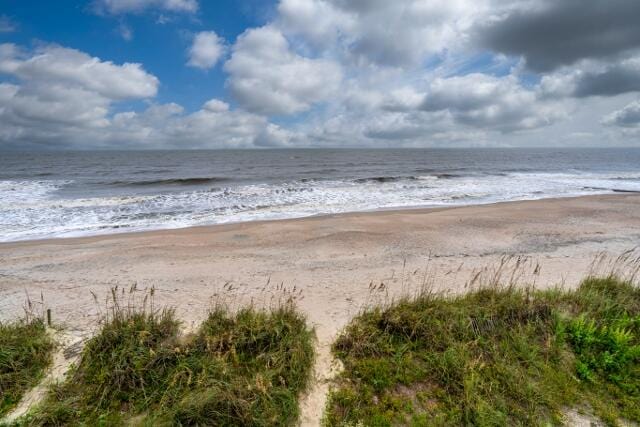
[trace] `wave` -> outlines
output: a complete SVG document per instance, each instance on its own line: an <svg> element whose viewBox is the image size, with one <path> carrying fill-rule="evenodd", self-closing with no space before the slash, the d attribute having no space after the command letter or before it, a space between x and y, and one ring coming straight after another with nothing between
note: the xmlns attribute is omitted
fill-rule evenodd
<svg viewBox="0 0 640 427"><path fill-rule="evenodd" d="M627 189L613 188L604 187L584 186L586 187L582 187L586 190L590 190L605 191L617 193L640 193L640 190Z"/></svg>
<svg viewBox="0 0 640 427"><path fill-rule="evenodd" d="M143 170L138 170L131 172L131 174L138 175L142 174L155 173L170 173L173 171L170 169L147 169Z"/></svg>
<svg viewBox="0 0 640 427"><path fill-rule="evenodd" d="M0 223L2 220L2 211L6 208L15 208L30 204L35 201L44 200L57 191L66 185L72 182L67 180L40 180L34 181L0 180Z"/></svg>
<svg viewBox="0 0 640 427"><path fill-rule="evenodd" d="M406 181L426 180L445 179L449 179L460 178L464 177L464 175L452 173L433 173L428 175L414 176L381 176L375 177L359 178L352 181L360 184L367 183L388 183Z"/></svg>
<svg viewBox="0 0 640 427"><path fill-rule="evenodd" d="M640 175L631 175L627 176L619 176L612 178L613 180L626 181L633 181L640 180Z"/></svg>
<svg viewBox="0 0 640 427"><path fill-rule="evenodd" d="M219 177L178 178L141 181L135 180L114 182L110 185L158 186L135 191L114 191L113 187L102 196L89 192L89 198L68 197L76 193L62 190L72 181L0 181L0 241L21 240L33 238L87 235L129 230L144 230L230 222L288 218L395 207L438 206L451 206L553 197L562 197L619 192L640 192L640 181L632 180L639 172L616 171L601 173L522 172L503 174L461 173L443 168L423 175L388 175L327 179L304 178L283 182L237 183L197 186L226 180ZM162 191L161 185L175 185L177 191ZM629 180L616 180L619 176Z"/></svg>
<svg viewBox="0 0 640 427"><path fill-rule="evenodd" d="M225 182L229 181L229 178L217 177L194 177L190 178L176 178L152 180L130 181L116 181L108 183L108 185L119 186L143 186L164 185L185 186L200 185Z"/></svg>
<svg viewBox="0 0 640 427"><path fill-rule="evenodd" d="M354 179L353 182L362 184L363 183L368 183L373 182L382 183L395 182L409 180L417 180L418 178L414 176L380 176L376 177L371 177Z"/></svg>

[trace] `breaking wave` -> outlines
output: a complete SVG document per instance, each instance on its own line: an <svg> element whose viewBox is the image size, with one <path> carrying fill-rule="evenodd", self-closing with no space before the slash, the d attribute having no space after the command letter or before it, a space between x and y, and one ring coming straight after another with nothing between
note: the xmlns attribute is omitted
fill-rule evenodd
<svg viewBox="0 0 640 427"><path fill-rule="evenodd" d="M154 180L126 181L116 181L108 183L108 185L119 186L191 186L225 182L230 180L228 178L216 177L194 177L192 178L177 178Z"/></svg>
<svg viewBox="0 0 640 427"><path fill-rule="evenodd" d="M385 175L362 178L323 179L303 178L286 182L245 184L228 182L222 177L177 178L141 181L131 180L113 181L105 186L113 188L120 186L146 186L145 191L132 194L114 192L86 197L71 197L63 192L73 181L57 180L0 180L0 240L8 241L52 237L64 237L179 227L245 221L288 218L385 208L454 206L459 205L619 192L640 192L640 174L627 172L589 173L579 172L555 173L517 172L469 175L432 172L421 175ZM171 191L162 191L168 186L178 187Z"/></svg>

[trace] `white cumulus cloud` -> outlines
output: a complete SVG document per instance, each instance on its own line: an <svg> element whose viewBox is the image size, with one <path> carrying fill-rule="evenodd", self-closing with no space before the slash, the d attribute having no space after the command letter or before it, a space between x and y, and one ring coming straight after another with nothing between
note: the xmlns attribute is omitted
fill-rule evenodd
<svg viewBox="0 0 640 427"><path fill-rule="evenodd" d="M563 117L565 111L560 105L539 101L535 91L522 87L514 76L500 77L495 77L483 74L473 73L468 75L437 79L432 82L422 105L422 109L433 112L442 111L449 113L456 122L471 126L507 131L538 128L550 124Z"/></svg>
<svg viewBox="0 0 640 427"><path fill-rule="evenodd" d="M228 86L232 94L243 107L252 112L268 115L291 114L309 110L313 104L330 99L338 88L342 77L341 67L332 61L320 58L310 58L302 56L293 51L284 35L274 27L268 26L249 30L240 36L233 47L231 57L225 64L224 68L229 73Z"/></svg>
<svg viewBox="0 0 640 427"><path fill-rule="evenodd" d="M195 35L193 42L189 50L189 58L188 65L203 69L209 69L214 67L223 54L225 49L224 40L213 31L204 31Z"/></svg>
<svg viewBox="0 0 640 427"><path fill-rule="evenodd" d="M390 66L417 66L428 56L456 46L465 41L465 32L472 24L474 18L486 10L487 0L458 0L436 1L412 0L385 1L381 0L360 1L344 0L283 0L279 3L280 25L288 32L301 35L314 45L326 47L328 43L338 42L347 55L358 61Z"/></svg>
<svg viewBox="0 0 640 427"><path fill-rule="evenodd" d="M117 65L109 61L103 61L78 50L52 45L41 47L32 52L25 52L13 44L2 44L0 48L0 72L13 75L25 81L36 84L45 83L52 85L61 85L89 91L107 99L119 99L152 97L156 95L159 83L158 79L144 70L140 64L128 63Z"/></svg>

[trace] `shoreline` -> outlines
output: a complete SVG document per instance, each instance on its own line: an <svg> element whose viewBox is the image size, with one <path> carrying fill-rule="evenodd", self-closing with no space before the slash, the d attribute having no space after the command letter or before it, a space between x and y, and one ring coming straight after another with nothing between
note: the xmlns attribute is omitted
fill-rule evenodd
<svg viewBox="0 0 640 427"><path fill-rule="evenodd" d="M160 304L166 302L184 311L187 319L198 318L203 310L191 311L187 307L227 292L239 301L254 301L271 297L277 292L264 286L266 282L288 285L302 291L306 300L326 301L344 295L349 307L357 307L369 300L369 284L376 282L396 283L402 268L414 272L428 268L440 275L438 286L447 291L461 290L470 276L506 256L519 256L544 263L542 274L534 279L538 286L547 286L553 282L572 284L584 275L594 258L603 251L614 256L640 245L640 194L615 194L438 208L424 208L357 212L278 220L259 221L82 237L62 238L0 243L0 313L15 313L21 309L26 294L54 294L46 304L73 318L72 322L82 329L97 312L88 291L105 292L113 285L128 286L134 283L158 288ZM338 309L328 314L342 324L350 317ZM396 287L387 292L392 296L407 290ZM223 288L227 283L235 283L233 293ZM339 326L330 324L326 332L333 333ZM312 318L319 313L308 307ZM571 259L571 269L565 264Z"/></svg>
<svg viewBox="0 0 640 427"><path fill-rule="evenodd" d="M455 295L494 282L543 288L554 286L575 287L594 267L594 258L604 256L612 260L624 252L640 247L640 194L615 194L428 209L381 210L299 218L83 237L0 243L0 322L24 315L25 301L30 298L37 310L51 309L54 324L63 328L71 349L78 347L93 333L106 309L105 299L114 287L124 290L134 286L141 292L128 293L139 303L149 289L154 288L155 307L173 307L185 331L193 330L216 304L226 304L232 309L249 304L265 308L290 298L316 331L316 370L312 388L302 401L302 425L318 425L327 395L328 381L335 369L330 348L340 330L364 308L425 290Z"/></svg>
<svg viewBox="0 0 640 427"><path fill-rule="evenodd" d="M200 230L213 231L217 229L225 229L253 224L281 223L310 220L319 220L331 218L345 218L355 216L360 216L403 213L410 212L425 214L451 210L521 204L549 201L549 202L566 200L583 199L589 199L614 198L633 195L640 197L640 192L634 191L616 191L611 193L562 197L549 197L533 199L512 200L495 202L446 206L419 206L379 208L370 210L333 213L322 213L298 217L229 222L199 225L194 225L172 228L163 228L143 230L119 231L78 236L57 236L22 240L0 241L0 248L4 246L38 244L68 241L72 243L82 240L92 240L116 238L127 238L141 235L164 234L170 234Z"/></svg>

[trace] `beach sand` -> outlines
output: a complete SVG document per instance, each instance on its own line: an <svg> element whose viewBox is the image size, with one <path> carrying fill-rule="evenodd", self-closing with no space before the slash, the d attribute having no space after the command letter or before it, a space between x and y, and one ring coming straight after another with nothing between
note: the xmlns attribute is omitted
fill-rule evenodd
<svg viewBox="0 0 640 427"><path fill-rule="evenodd" d="M0 319L4 320L21 315L28 294L31 300L39 301L42 295L46 307L52 310L53 320L80 338L88 336L93 330L110 288L117 285L128 288L136 282L138 290L155 286L155 305L172 305L187 328L202 320L213 302L223 300L235 306L251 302L261 305L292 296L316 330L318 342L317 382L303 402L303 425L317 425L323 406L326 383L323 379L331 373L330 344L342 327L366 305L385 301L427 285L441 291L462 292L472 286L490 282L497 273L506 281L534 284L541 287L561 284L572 287L589 272L595 257L602 252L614 257L640 245L640 196L634 193L561 199L553 199L440 209L420 209L346 214L277 221L257 222L82 238L60 239L0 244Z"/></svg>

